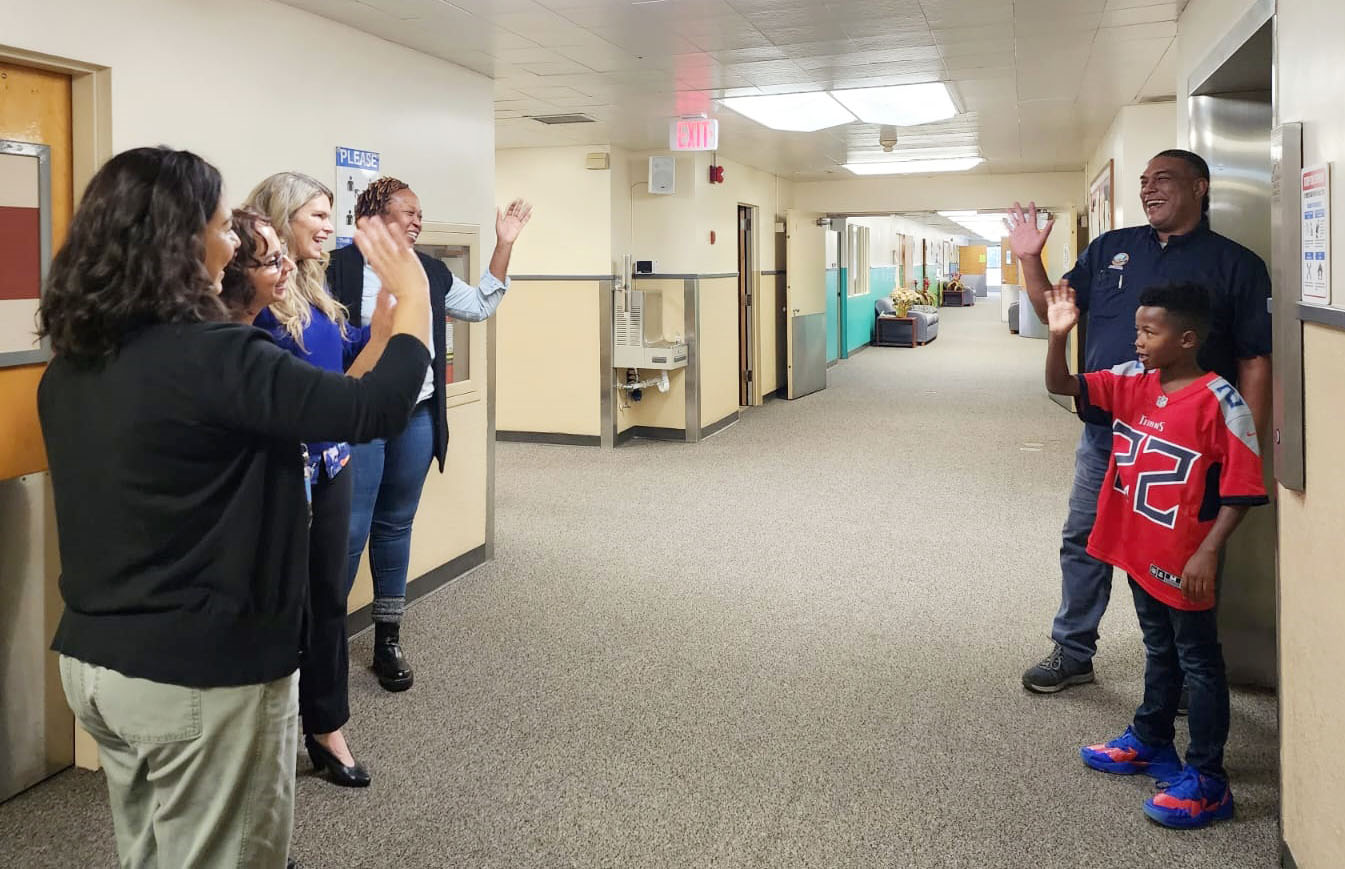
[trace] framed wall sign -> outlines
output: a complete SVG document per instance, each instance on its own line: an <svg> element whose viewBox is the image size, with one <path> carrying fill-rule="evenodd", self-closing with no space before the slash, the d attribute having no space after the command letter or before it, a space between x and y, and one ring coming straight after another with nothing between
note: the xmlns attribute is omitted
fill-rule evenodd
<svg viewBox="0 0 1345 869"><path fill-rule="evenodd" d="M37 312L52 253L50 148L46 145L0 139L0 367L41 363L50 359L49 341L37 339Z"/></svg>
<svg viewBox="0 0 1345 869"><path fill-rule="evenodd" d="M1114 161L1109 159L1092 181L1089 188L1088 219L1089 239L1091 240L1114 228L1114 206L1113 201Z"/></svg>

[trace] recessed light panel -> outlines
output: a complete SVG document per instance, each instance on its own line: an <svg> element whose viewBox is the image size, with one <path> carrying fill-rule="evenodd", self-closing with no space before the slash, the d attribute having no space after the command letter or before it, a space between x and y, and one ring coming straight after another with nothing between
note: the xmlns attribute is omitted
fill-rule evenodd
<svg viewBox="0 0 1345 869"><path fill-rule="evenodd" d="M964 157L960 158L908 160L876 162L845 163L844 168L857 175L913 174L966 171L984 162L982 157Z"/></svg>
<svg viewBox="0 0 1345 869"><path fill-rule="evenodd" d="M939 82L922 84L832 91L832 96L865 123L901 126L913 126L951 118L958 113L945 84Z"/></svg>
<svg viewBox="0 0 1345 869"><path fill-rule="evenodd" d="M768 128L782 131L811 132L855 121L853 115L828 94L824 92L732 97L719 99L721 104Z"/></svg>

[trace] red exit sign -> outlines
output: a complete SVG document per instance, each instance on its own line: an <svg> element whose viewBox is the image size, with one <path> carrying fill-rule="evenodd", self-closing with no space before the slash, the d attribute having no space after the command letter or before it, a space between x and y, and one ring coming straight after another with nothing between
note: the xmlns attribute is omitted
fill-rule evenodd
<svg viewBox="0 0 1345 869"><path fill-rule="evenodd" d="M718 123L717 119L693 118L683 118L672 121L670 128L670 149L676 151L704 151L717 149L718 139Z"/></svg>

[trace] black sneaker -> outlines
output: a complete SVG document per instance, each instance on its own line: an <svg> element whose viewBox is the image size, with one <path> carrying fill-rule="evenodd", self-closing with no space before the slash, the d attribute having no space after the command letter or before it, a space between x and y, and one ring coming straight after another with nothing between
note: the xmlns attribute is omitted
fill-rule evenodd
<svg viewBox="0 0 1345 869"><path fill-rule="evenodd" d="M1036 693L1055 693L1072 685L1088 683L1094 681L1094 674L1091 662L1076 663L1066 658L1060 645L1056 644L1048 656L1025 672L1022 678L1023 687Z"/></svg>

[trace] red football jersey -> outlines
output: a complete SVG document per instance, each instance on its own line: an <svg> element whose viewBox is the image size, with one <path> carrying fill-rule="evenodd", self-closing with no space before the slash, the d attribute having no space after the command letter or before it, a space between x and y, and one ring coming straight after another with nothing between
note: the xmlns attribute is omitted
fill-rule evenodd
<svg viewBox="0 0 1345 869"><path fill-rule="evenodd" d="M1112 422L1113 452L1099 498L1097 516L1087 549L1092 556L1127 571L1155 599L1181 610L1209 609L1213 604L1193 604L1181 595L1181 573L1210 530L1221 506L1267 504L1254 420L1243 398L1228 381L1211 372L1172 394L1163 393L1157 371L1148 371L1137 361L1080 376L1079 415L1089 422Z"/></svg>

